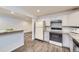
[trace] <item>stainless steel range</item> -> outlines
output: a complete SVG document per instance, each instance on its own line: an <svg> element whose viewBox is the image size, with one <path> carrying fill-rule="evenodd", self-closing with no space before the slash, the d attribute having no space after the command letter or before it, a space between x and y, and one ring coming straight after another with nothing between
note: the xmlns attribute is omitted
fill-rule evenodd
<svg viewBox="0 0 79 59"><path fill-rule="evenodd" d="M61 46L62 40L62 21L60 20L54 20L56 21L51 21L51 27L50 36L50 40L49 38L50 42L52 42L53 43Z"/></svg>

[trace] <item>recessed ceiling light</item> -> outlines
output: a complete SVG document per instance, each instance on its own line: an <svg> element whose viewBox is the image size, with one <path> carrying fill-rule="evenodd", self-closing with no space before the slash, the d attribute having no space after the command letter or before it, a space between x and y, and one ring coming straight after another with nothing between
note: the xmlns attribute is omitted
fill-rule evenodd
<svg viewBox="0 0 79 59"><path fill-rule="evenodd" d="M38 8L37 10L38 14L40 11Z"/></svg>
<svg viewBox="0 0 79 59"><path fill-rule="evenodd" d="M11 14L14 14L13 10L12 12L11 10Z"/></svg>

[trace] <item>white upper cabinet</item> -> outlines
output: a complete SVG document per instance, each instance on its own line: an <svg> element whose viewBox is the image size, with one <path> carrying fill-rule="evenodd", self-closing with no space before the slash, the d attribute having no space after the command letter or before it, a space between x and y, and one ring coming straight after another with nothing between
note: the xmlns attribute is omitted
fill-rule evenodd
<svg viewBox="0 0 79 59"><path fill-rule="evenodd" d="M79 26L79 12L75 12L69 15L68 24L70 26Z"/></svg>
<svg viewBox="0 0 79 59"><path fill-rule="evenodd" d="M73 13L72 13L68 15L63 15L62 18L62 26L79 26L79 12L78 11Z"/></svg>
<svg viewBox="0 0 79 59"><path fill-rule="evenodd" d="M62 26L68 26L68 19L69 15L63 15L62 18Z"/></svg>

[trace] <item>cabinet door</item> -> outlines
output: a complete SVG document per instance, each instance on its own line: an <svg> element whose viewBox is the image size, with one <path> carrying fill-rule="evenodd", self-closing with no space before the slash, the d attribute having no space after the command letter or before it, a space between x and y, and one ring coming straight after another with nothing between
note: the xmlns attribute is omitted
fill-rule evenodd
<svg viewBox="0 0 79 59"><path fill-rule="evenodd" d="M63 34L63 45L64 47L68 47L69 49L70 45L69 47L70 44L70 40L69 42L70 38L69 40L70 36L67 34Z"/></svg>
<svg viewBox="0 0 79 59"><path fill-rule="evenodd" d="M68 26L68 16L70 15L66 15L62 16L62 26Z"/></svg>
<svg viewBox="0 0 79 59"><path fill-rule="evenodd" d="M63 34L63 46L66 47L70 48L70 51L73 51L73 41L71 36L67 34Z"/></svg>
<svg viewBox="0 0 79 59"><path fill-rule="evenodd" d="M75 12L71 14L70 14L69 18L68 23L70 26L78 26L79 24L79 12Z"/></svg>
<svg viewBox="0 0 79 59"><path fill-rule="evenodd" d="M49 32L44 32L44 41L50 42L49 41Z"/></svg>

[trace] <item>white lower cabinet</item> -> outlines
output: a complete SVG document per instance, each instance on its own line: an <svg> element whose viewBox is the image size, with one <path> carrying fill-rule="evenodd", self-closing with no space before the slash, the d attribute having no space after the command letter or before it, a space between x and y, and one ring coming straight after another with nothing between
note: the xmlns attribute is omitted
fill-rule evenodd
<svg viewBox="0 0 79 59"><path fill-rule="evenodd" d="M44 41L49 42L49 32L44 32Z"/></svg>
<svg viewBox="0 0 79 59"><path fill-rule="evenodd" d="M68 19L69 15L65 15L63 16L62 17L62 26L69 26L68 23L69 17Z"/></svg>
<svg viewBox="0 0 79 59"><path fill-rule="evenodd" d="M72 53L73 50L73 41L71 36L67 34L63 34L63 47L65 47L69 48Z"/></svg>

